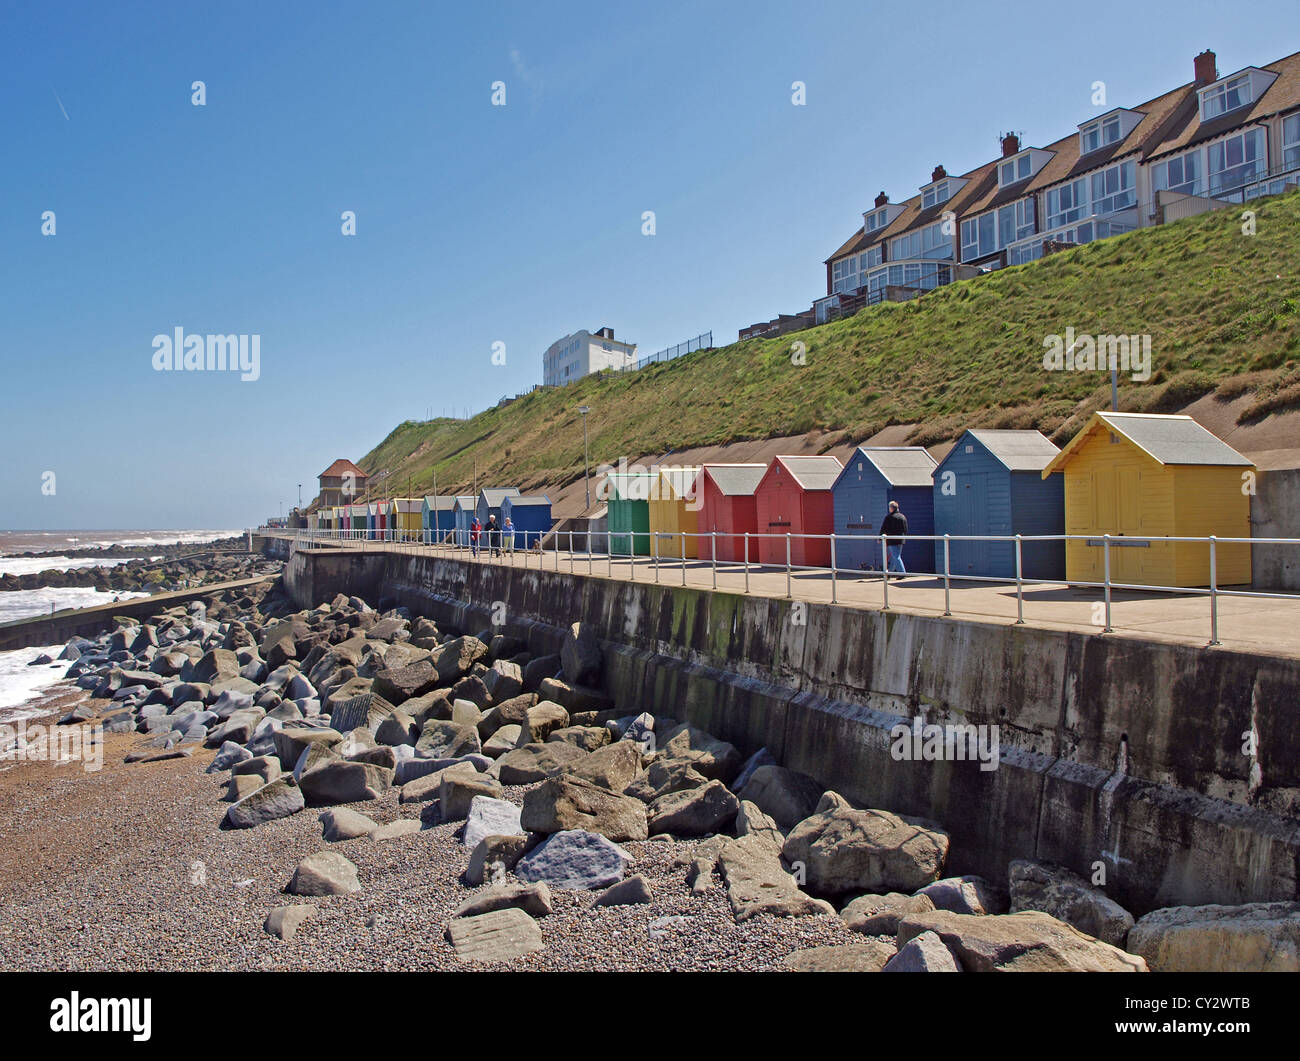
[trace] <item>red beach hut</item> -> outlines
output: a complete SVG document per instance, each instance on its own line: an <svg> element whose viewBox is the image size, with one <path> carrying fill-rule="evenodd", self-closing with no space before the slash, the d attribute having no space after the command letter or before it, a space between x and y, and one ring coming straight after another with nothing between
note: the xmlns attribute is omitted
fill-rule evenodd
<svg viewBox="0 0 1300 1061"><path fill-rule="evenodd" d="M784 566L787 557L785 535L790 534L789 561L796 567L830 567L830 538L810 539L799 535L831 535L834 525L832 488L842 469L840 461L832 455L813 456L775 456L755 490L756 521L759 534L780 536L760 539L759 556L761 563Z"/></svg>
<svg viewBox="0 0 1300 1061"><path fill-rule="evenodd" d="M764 464L704 464L697 486L701 504L698 528L702 536L716 532L717 560L744 562L745 533L756 534L758 528L755 501L755 491L767 469ZM701 537L699 556L710 560L712 538ZM758 539L752 536L749 540L749 560L755 562L759 560Z"/></svg>

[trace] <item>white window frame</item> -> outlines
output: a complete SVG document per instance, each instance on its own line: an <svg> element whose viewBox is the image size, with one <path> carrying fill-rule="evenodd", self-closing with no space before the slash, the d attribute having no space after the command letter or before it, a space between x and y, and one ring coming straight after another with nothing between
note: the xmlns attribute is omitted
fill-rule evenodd
<svg viewBox="0 0 1300 1061"><path fill-rule="evenodd" d="M923 203L923 209L928 209L947 201L950 196L948 181L946 179L929 187L922 193Z"/></svg>
<svg viewBox="0 0 1300 1061"><path fill-rule="evenodd" d="M1204 190L1204 167L1200 149L1166 159L1153 167L1152 178L1152 192L1167 190L1180 194L1201 195ZM1170 177L1169 168L1178 163L1180 179L1176 182ZM1189 162L1195 172L1188 180L1188 166Z"/></svg>
<svg viewBox="0 0 1300 1061"><path fill-rule="evenodd" d="M1248 73L1228 78L1203 90L1200 97L1200 113L1202 122L1208 121L1248 105L1254 101L1252 79ZM1237 92L1237 102L1230 104L1229 95Z"/></svg>
<svg viewBox="0 0 1300 1061"><path fill-rule="evenodd" d="M1300 110L1283 118L1282 125L1282 162L1284 166L1300 165Z"/></svg>
<svg viewBox="0 0 1300 1061"><path fill-rule="evenodd" d="M1086 175L1048 190L1046 194L1045 224L1044 231L1049 231L1082 219L1087 216L1091 208L1089 193L1089 179ZM1062 207L1061 202L1063 193L1070 192L1070 206ZM1055 196L1055 209L1052 208Z"/></svg>
<svg viewBox="0 0 1300 1061"><path fill-rule="evenodd" d="M1087 124L1080 131L1080 154L1087 154L1116 142L1122 139L1122 129L1121 114L1115 113Z"/></svg>
<svg viewBox="0 0 1300 1061"><path fill-rule="evenodd" d="M999 185L1004 187L1016 183L1028 177L1032 171L1032 158L1029 151L1001 162L998 169L999 179ZM1012 170L1011 177L1007 176L1006 171L1009 166Z"/></svg>
<svg viewBox="0 0 1300 1061"><path fill-rule="evenodd" d="M883 245L877 244L860 253L858 257L858 267L859 275L863 275L870 269L881 265L883 261Z"/></svg>
<svg viewBox="0 0 1300 1061"><path fill-rule="evenodd" d="M1209 194L1215 195L1241 187L1267 172L1267 143L1265 129L1258 127L1250 127L1207 145L1206 175ZM1234 171L1244 171L1253 161L1253 172L1227 183L1215 179L1222 174ZM1242 161L1232 165L1227 164L1232 145L1240 140ZM1214 168L1215 157L1222 153L1224 164L1217 172ZM1253 158L1246 158L1247 142L1253 142L1255 153Z"/></svg>
<svg viewBox="0 0 1300 1061"><path fill-rule="evenodd" d="M865 228L865 232L873 232L886 226L886 208L881 207L867 214Z"/></svg>
<svg viewBox="0 0 1300 1061"><path fill-rule="evenodd" d="M1102 216L1113 214L1133 206L1136 202L1136 163L1132 160L1126 160L1097 171L1089 175L1089 189L1091 194L1092 214ZM1107 189L1112 175L1114 175L1114 190ZM1098 180L1102 184L1099 192L1097 184Z"/></svg>
<svg viewBox="0 0 1300 1061"><path fill-rule="evenodd" d="M962 221L961 234L961 261L970 261L995 253L998 249L998 232L996 212L991 210ZM981 240L980 223L988 218L989 234L987 245Z"/></svg>

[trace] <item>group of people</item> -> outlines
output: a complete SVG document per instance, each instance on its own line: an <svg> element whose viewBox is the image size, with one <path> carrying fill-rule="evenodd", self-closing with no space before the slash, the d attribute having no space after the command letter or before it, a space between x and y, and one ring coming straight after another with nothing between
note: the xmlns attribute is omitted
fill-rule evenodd
<svg viewBox="0 0 1300 1061"><path fill-rule="evenodd" d="M485 536L490 556L501 556L503 551L514 551L515 529L512 519L507 516L504 521L504 525L497 523L495 514L490 514L486 528L476 515L470 527L470 544L473 556L478 557Z"/></svg>

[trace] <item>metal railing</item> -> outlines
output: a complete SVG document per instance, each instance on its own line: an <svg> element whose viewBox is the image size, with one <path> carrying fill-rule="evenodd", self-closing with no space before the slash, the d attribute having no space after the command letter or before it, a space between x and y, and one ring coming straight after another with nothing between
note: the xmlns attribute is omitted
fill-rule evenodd
<svg viewBox="0 0 1300 1061"><path fill-rule="evenodd" d="M633 364L626 367L623 371L635 371L654 363L665 362L695 351L713 348L712 334L711 330L694 338L665 349L641 359Z"/></svg>
<svg viewBox="0 0 1300 1061"><path fill-rule="evenodd" d="M942 579L945 617L952 616L953 583L974 583L1016 587L1016 626L1025 624L1025 587L1058 586L1098 591L1102 633L1113 633L1114 590L1208 598L1209 645L1219 645L1220 597L1300 601L1300 594L1226 587L1218 584L1222 549L1281 545L1300 546L1300 539L1169 536L1130 536L1114 534L1006 535L906 535L905 542L934 542L936 571L888 571L892 537L869 535L732 532L689 532L612 530L608 532L515 530L513 534L457 530L377 531L296 530L279 533L294 540L295 548L329 545L422 554L439 552L545 570L596 573L598 560L606 577L620 575L625 564L629 580L637 581L639 564L647 571L646 579L662 583L666 572L680 571L681 585L688 585L688 569L708 566L716 590L719 572L744 575L744 593L751 592L750 575L785 572L786 598L793 598L795 573L829 576L831 603L840 603L839 584L847 574L880 584L883 611L890 611L891 581L896 595L906 591L903 579ZM1116 580L1115 550L1136 546L1173 546L1183 544L1208 546L1207 584L1172 586ZM1026 573L1024 549L1032 544L1083 542L1102 549L1102 581L1035 577ZM952 546L961 543L1013 544L1014 575L986 575L952 571ZM847 546L868 544L881 550L873 555L886 561L879 566L841 564ZM816 549L827 563L793 562ZM590 548L591 538L604 539L605 549Z"/></svg>

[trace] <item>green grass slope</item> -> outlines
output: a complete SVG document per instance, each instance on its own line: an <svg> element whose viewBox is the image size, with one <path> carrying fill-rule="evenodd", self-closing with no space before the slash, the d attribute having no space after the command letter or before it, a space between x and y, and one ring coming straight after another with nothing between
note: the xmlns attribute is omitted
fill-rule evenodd
<svg viewBox="0 0 1300 1061"><path fill-rule="evenodd" d="M545 389L463 421L404 422L358 463L371 474L386 472L378 493L426 492L467 489L477 466L479 483L517 483L527 489L563 486L582 475L583 445L578 405L589 404L591 465L691 447L825 431L825 445L864 440L889 425L914 424L909 441L927 445L957 436L966 427L1037 428L1061 443L1095 410L1109 403L1108 372L1048 372L1043 369L1044 339L1049 334L1150 334L1153 376L1143 384L1121 377L1121 409L1171 412L1215 390L1224 398L1252 394L1242 419L1300 406L1300 278L1300 193L1254 203L1256 234L1243 234L1240 207L1119 236L941 289L913 302L877 305L844 320L774 339L744 341L631 373L595 375L564 388ZM804 365L791 356L793 343L805 344Z"/></svg>

